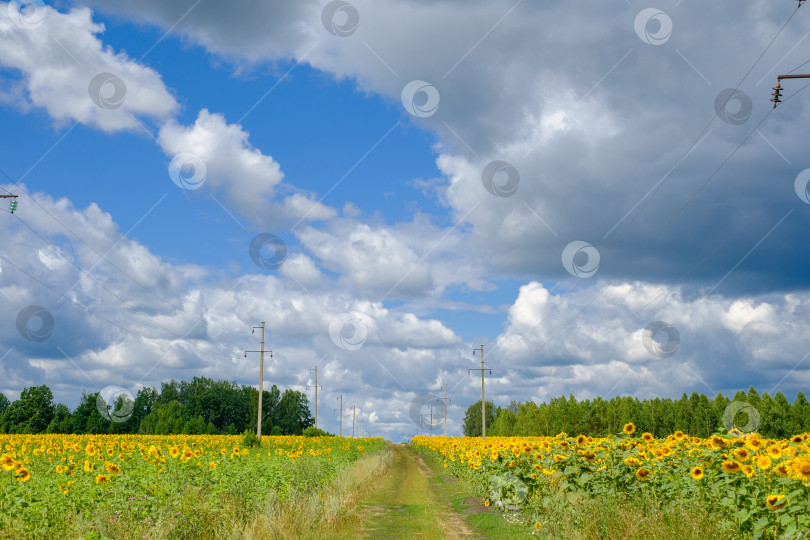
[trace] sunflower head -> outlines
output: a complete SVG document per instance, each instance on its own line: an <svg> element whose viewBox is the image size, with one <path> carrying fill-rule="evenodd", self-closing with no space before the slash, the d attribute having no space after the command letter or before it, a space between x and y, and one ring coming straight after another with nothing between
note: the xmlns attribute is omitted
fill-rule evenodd
<svg viewBox="0 0 810 540"><path fill-rule="evenodd" d="M770 468L772 463L771 458L766 455L761 455L756 458L755 462L758 468L765 470Z"/></svg>
<svg viewBox="0 0 810 540"><path fill-rule="evenodd" d="M651 473L649 469L642 467L638 469L637 469L635 474L636 478L643 481L648 479Z"/></svg>
<svg viewBox="0 0 810 540"><path fill-rule="evenodd" d="M632 435L636 430L636 429L635 425L631 422L626 424L625 424L623 428L623 433L627 434L628 435Z"/></svg>
<svg viewBox="0 0 810 540"><path fill-rule="evenodd" d="M719 449L725 448L727 445L726 441L721 437L714 434L709 441L712 448Z"/></svg>
<svg viewBox="0 0 810 540"><path fill-rule="evenodd" d="M742 466L739 462L732 460L727 460L722 463L722 470L727 473L736 473L742 471Z"/></svg>
<svg viewBox="0 0 810 540"><path fill-rule="evenodd" d="M785 507L789 503L789 499L785 495L781 494L773 494L766 497L766 504L771 511L777 511Z"/></svg>
<svg viewBox="0 0 810 540"><path fill-rule="evenodd" d="M26 482L30 481L31 477L31 472L27 469L23 468L18 472L17 476L17 480L20 482Z"/></svg>
<svg viewBox="0 0 810 540"><path fill-rule="evenodd" d="M705 473L704 472L703 468L698 466L699 467L695 467L690 471L690 475L694 480L699 480L703 478Z"/></svg>
<svg viewBox="0 0 810 540"><path fill-rule="evenodd" d="M805 456L792 460L790 467L793 476L805 483L810 483L810 456Z"/></svg>

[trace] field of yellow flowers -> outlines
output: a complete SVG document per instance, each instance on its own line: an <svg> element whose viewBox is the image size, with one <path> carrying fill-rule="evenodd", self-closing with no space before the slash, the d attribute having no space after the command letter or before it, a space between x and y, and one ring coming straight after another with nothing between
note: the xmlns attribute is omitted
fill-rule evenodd
<svg viewBox="0 0 810 540"><path fill-rule="evenodd" d="M658 440L648 433L637 435L634 424L626 424L622 434L609 438L571 437L564 433L551 437L488 437L484 442L481 438L437 437L415 437L413 442L421 451L436 455L453 474L477 482L486 493L485 503L512 510L531 508L534 513L542 513L544 501L559 504L561 495L591 496L606 494L620 498L649 496L656 501L697 501L720 519L731 520L736 530L753 537L772 537L810 532L810 434L797 435L788 440L775 440L737 433L701 439L678 432ZM544 517L536 514L538 527Z"/></svg>
<svg viewBox="0 0 810 540"><path fill-rule="evenodd" d="M382 439L362 439L335 437L299 437L295 436L263 437L261 446L244 447L239 436L199 435L153 436L123 435L0 435L0 534L49 537L73 517L80 516L89 524L97 515L109 520L119 516L130 524L142 524L145 531L150 530L150 520L185 519L195 508L184 507L183 494L192 489L215 507L224 498L237 499L243 512L258 510L270 494L280 501L290 489L300 490L320 485L342 466L384 445Z"/></svg>

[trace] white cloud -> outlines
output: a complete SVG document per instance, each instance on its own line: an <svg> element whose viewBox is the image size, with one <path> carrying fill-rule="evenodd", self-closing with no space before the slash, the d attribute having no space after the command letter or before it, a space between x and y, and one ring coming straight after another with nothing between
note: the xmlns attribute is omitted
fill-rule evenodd
<svg viewBox="0 0 810 540"><path fill-rule="evenodd" d="M44 108L53 119L60 123L77 122L109 132L140 129L139 122L146 118L163 120L171 116L177 109L176 101L166 88L157 72L122 53L103 46L97 35L103 33L104 25L93 22L91 10L84 8L76 8L64 14L51 7L46 7L43 24L35 28L18 27L6 16L8 3L1 3L0 8L0 65L21 73L21 80L8 79L9 86L17 85L17 90L5 93L4 101L11 102L23 109L31 106ZM105 73L112 74L98 79L92 83L96 76Z"/></svg>
<svg viewBox="0 0 810 540"><path fill-rule="evenodd" d="M180 155L186 155L185 161L195 166L190 170L180 169L174 173L202 183L202 187L225 197L224 205L232 212L246 216L257 229L298 219L316 220L329 218L335 215L335 211L296 193L284 198L280 203L275 201L284 176L279 163L250 144L248 134L239 124L228 124L223 116L203 109L192 126L184 126L172 120L161 128L157 139L164 152L171 158ZM197 162L194 157L202 159L202 165Z"/></svg>

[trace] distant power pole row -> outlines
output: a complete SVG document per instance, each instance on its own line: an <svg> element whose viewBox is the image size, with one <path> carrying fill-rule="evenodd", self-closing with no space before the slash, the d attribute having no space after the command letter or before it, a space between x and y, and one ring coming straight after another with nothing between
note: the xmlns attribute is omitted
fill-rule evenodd
<svg viewBox="0 0 810 540"><path fill-rule="evenodd" d="M265 332L266 324L263 320L260 326L253 326L251 333L255 333L256 328L261 328L260 350L245 351L244 355L246 359L248 353L260 352L260 368L258 402L257 421L257 438L261 439L261 432L263 401L264 352L269 352L271 360L273 356L273 350L265 351ZM484 344L473 350L473 356L480 351L481 355L481 368L468 369L468 374L474 371L481 371L482 413L482 438L486 439L485 380L485 371L492 373L491 369L485 368L484 357ZM307 389L314 388L315 392L315 427L318 428L318 389L323 387L318 384L318 369L317 365L309 370L314 372L314 385L307 385ZM445 383L441 387L444 391L444 397L435 399L444 401L444 436L447 436L447 402L451 399L447 397L448 387ZM342 436L343 398L342 393L339 397L340 403L340 436ZM352 422L352 437L355 437L356 411L356 405L353 405ZM430 405L430 435L432 435L433 407ZM0 198L17 197L13 195L0 195ZM363 421L361 411L361 423L365 426Z"/></svg>

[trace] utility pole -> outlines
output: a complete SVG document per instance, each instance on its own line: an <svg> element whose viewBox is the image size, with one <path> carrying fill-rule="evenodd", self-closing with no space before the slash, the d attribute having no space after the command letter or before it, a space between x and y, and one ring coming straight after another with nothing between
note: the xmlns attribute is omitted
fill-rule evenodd
<svg viewBox="0 0 810 540"><path fill-rule="evenodd" d="M10 213L13 214L17 208L18 203L17 202L16 198L17 200L18 196L13 194L8 194L6 195L0 195L0 198L10 198L13 200L10 202L9 209Z"/></svg>
<svg viewBox="0 0 810 540"><path fill-rule="evenodd" d="M442 385L441 389L444 389L444 394L445 394L443 399L444 403L444 435L446 438L447 434L447 406L448 396L447 398L448 385L447 384L443 385Z"/></svg>
<svg viewBox="0 0 810 540"><path fill-rule="evenodd" d="M342 438L342 393L339 397L340 401L340 435Z"/></svg>
<svg viewBox="0 0 810 540"><path fill-rule="evenodd" d="M263 388L264 359L265 347L264 349L265 341L265 322L263 321L260 326L253 326L251 334L255 333L255 328L261 328L261 346L259 351L245 351L245 358L247 358L247 353L252 352L260 352L260 379L258 399L257 428L257 439L261 439L262 408ZM271 360L273 357L273 351L269 351Z"/></svg>
<svg viewBox="0 0 810 540"><path fill-rule="evenodd" d="M482 344L479 348L475 348L473 352L473 357L475 357L475 353L480 350L481 354L481 369L480 367L481 375L482 397L482 439L486 439L486 426L485 405L484 376L484 372L488 370L491 375L491 369L486 369L484 366L484 345ZM468 374L472 371L479 371L479 369L469 369Z"/></svg>
<svg viewBox="0 0 810 540"><path fill-rule="evenodd" d="M432 424L433 412L433 408L431 404L429 407L430 415L429 432L429 436L433 437L432 436Z"/></svg>
<svg viewBox="0 0 810 540"><path fill-rule="evenodd" d="M318 389L319 387L317 379L317 364L314 368L310 369L310 372L314 370L315 376L314 375L315 381L314 385L307 385L307 389L314 387L315 391L315 426L317 429L318 423Z"/></svg>
<svg viewBox="0 0 810 540"><path fill-rule="evenodd" d="M777 80L777 85L773 88L774 92L772 95L774 96L771 100L774 104L773 108L776 108L778 104L782 102L780 99L781 95L781 79L805 79L810 78L810 74L786 74L784 75L778 75ZM800 3L801 6L801 0Z"/></svg>

